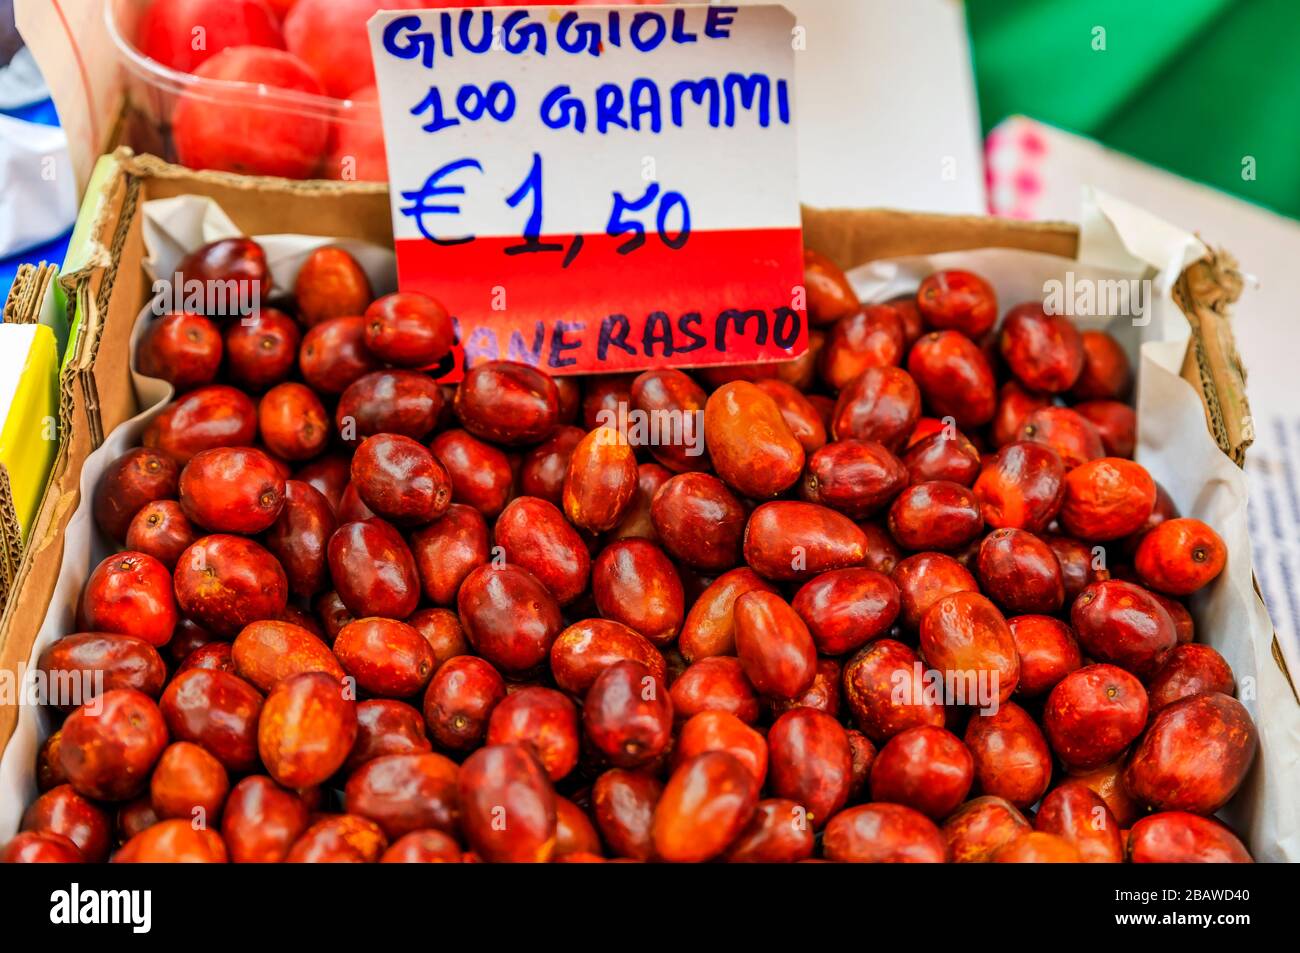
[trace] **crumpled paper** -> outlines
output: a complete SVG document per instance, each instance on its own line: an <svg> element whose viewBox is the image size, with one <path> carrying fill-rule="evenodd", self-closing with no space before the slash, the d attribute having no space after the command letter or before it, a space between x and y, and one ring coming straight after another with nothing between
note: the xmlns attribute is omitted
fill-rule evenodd
<svg viewBox="0 0 1300 953"><path fill-rule="evenodd" d="M7 257L52 240L66 231L73 224L77 210L76 185L68 155L66 135L60 128L24 121L0 114L0 222L0 258Z"/></svg>

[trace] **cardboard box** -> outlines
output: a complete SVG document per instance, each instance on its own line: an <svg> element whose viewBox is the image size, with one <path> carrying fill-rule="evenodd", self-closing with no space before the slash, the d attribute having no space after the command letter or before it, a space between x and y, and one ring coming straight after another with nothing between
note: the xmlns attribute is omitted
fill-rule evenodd
<svg viewBox="0 0 1300 953"><path fill-rule="evenodd" d="M248 235L290 232L355 239L382 244L391 242L390 211L385 186L259 179L187 170L121 149L102 160L83 214L90 216L84 251L63 280L71 307L72 344L62 380L64 444L17 581L17 590L0 624L0 668L13 671L26 660L46 614L63 559L63 531L80 502L80 465L108 433L141 411L126 359L135 319L152 295L142 263L144 253L140 209L144 201L193 193L214 199ZM1078 256L1080 235L1076 226L874 210L804 210L805 243L820 250L846 268L879 259L983 248L1002 248L1041 252L1073 259ZM1185 270L1174 294L1189 321L1192 332L1182 374L1202 397L1207 425L1223 453L1240 463L1251 434L1233 421L1247 406L1227 313L1240 282L1226 256L1213 256ZM18 708L0 706L0 751L12 735Z"/></svg>

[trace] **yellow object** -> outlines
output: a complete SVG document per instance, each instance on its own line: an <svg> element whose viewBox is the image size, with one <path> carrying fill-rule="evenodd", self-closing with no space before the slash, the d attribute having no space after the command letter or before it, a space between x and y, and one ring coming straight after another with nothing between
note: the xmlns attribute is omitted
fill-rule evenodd
<svg viewBox="0 0 1300 953"><path fill-rule="evenodd" d="M0 324L0 398L8 397L8 404L0 434L0 463L7 486L0 488L0 513L8 529L12 529L11 519L16 519L20 529L20 540L5 539L6 546L21 545L31 528L58 449L58 359L55 335L50 327L38 324Z"/></svg>

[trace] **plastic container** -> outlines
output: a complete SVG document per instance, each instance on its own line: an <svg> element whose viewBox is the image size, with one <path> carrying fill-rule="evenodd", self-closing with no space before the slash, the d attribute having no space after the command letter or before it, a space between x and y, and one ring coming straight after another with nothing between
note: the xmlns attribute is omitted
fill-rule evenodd
<svg viewBox="0 0 1300 953"><path fill-rule="evenodd" d="M303 174L286 174L291 178L387 181L382 146L382 129L377 108L372 102L336 98L268 87L263 85L210 79L175 70L144 55L135 44L139 23L153 0L108 0L104 5L105 26L124 69L125 115L124 144L194 168L212 168L250 174L285 174L283 170L191 161L178 150L173 131L173 115L183 98L211 111L232 109L232 97L238 97L238 109L251 114L251 123L265 128L278 124L322 124L329 127L318 162Z"/></svg>
<svg viewBox="0 0 1300 953"><path fill-rule="evenodd" d="M260 84L216 80L173 69L145 55L136 43L140 24L153 0L104 0L106 28L124 68L126 105L122 143L192 168L303 179L388 181L382 127L372 88L343 99L275 88ZM662 0L537 0L537 5L656 4ZM526 4L527 0L456 0L457 6ZM177 106L193 102L189 118L180 135L175 121ZM194 128L211 118L211 134L195 136ZM205 139L202 149L191 146L198 139Z"/></svg>

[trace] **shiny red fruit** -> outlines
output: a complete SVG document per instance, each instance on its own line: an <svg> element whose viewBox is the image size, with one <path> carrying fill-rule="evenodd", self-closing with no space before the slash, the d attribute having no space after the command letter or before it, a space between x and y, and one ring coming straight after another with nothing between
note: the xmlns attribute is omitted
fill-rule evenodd
<svg viewBox="0 0 1300 953"><path fill-rule="evenodd" d="M1085 771L1100 767L1117 758L1138 737L1146 723L1148 708L1146 692L1134 675L1112 665L1098 664L1083 667L1063 678L1049 694L1042 716L1043 728L1053 750L1069 770Z"/></svg>
<svg viewBox="0 0 1300 953"><path fill-rule="evenodd" d="M998 306L995 292L988 282L973 273L957 270L936 272L924 280L917 293L917 305L927 325L933 328L958 330L972 339L978 339L992 329L998 318Z"/></svg>
<svg viewBox="0 0 1300 953"><path fill-rule="evenodd" d="M894 736L882 747L873 764L870 782L872 801L906 805L935 820L940 820L950 814L965 798L974 778L974 759L961 740L942 728L923 726L908 729Z"/></svg>
<svg viewBox="0 0 1300 953"><path fill-rule="evenodd" d="M1049 691L1064 677L1082 666L1082 656L1078 642L1069 627L1058 619L1043 615L1022 615L1007 620L1021 662L1017 693L1026 697L1037 697Z"/></svg>
<svg viewBox="0 0 1300 953"><path fill-rule="evenodd" d="M197 453L182 470L179 483L180 505L192 522L210 532L255 535L270 527L278 517L284 505L285 480L271 459L260 451L248 448L218 448Z"/></svg>
<svg viewBox="0 0 1300 953"><path fill-rule="evenodd" d="M656 645L665 645L673 641L681 627L685 612L685 595L679 574L664 552L643 538L616 541L605 547L593 563L591 581L594 598L601 615L629 626Z"/></svg>
<svg viewBox="0 0 1300 953"><path fill-rule="evenodd" d="M952 482L930 482L910 486L899 495L889 510L888 523L890 532L903 548L913 550L957 550L974 540L983 528L983 520L977 496L967 487Z"/></svg>
<svg viewBox="0 0 1300 953"><path fill-rule="evenodd" d="M1166 654L1160 667L1147 685L1150 707L1153 713L1177 701L1200 694L1209 693L1235 694L1235 679L1231 668L1223 657L1211 647L1200 644L1178 644Z"/></svg>
<svg viewBox="0 0 1300 953"><path fill-rule="evenodd" d="M1058 512L1064 495L1065 468L1060 459L1050 448L1035 443L1019 442L1006 445L982 471L974 483L974 493L979 501L982 517L990 527L1021 529L1036 533L1045 529Z"/></svg>
<svg viewBox="0 0 1300 953"><path fill-rule="evenodd" d="M1138 463L1117 458L1099 458L1083 464L1070 471L1064 481L1064 496L1060 512L1060 522L1067 532L1083 540L1104 542L1128 536L1141 528L1153 510L1156 500L1156 486L1149 473Z"/></svg>
<svg viewBox="0 0 1300 953"><path fill-rule="evenodd" d="M154 646L165 645L171 638L179 617L167 567L153 557L142 553L126 551L106 558L92 572L83 590L79 613L79 628L84 631L115 633L137 637Z"/></svg>
<svg viewBox="0 0 1300 953"><path fill-rule="evenodd" d="M1053 765L1050 749L1037 723L1023 708L1011 702L1005 702L994 711L977 710L968 721L963 741L973 755L976 781L982 793L1002 798L1022 810L1027 810L1038 801L1046 791L1051 780Z"/></svg>
<svg viewBox="0 0 1300 953"><path fill-rule="evenodd" d="M884 742L901 732L917 726L944 726L946 719L943 695L927 688L924 665L916 652L903 643L890 639L880 639L870 643L845 665L843 675L845 699L856 724L868 738L877 743Z"/></svg>
<svg viewBox="0 0 1300 953"><path fill-rule="evenodd" d="M364 376L379 369L380 363L364 346L365 319L359 316L344 316L325 320L310 328L303 338L300 346L298 360L301 373L308 385L321 394L338 395Z"/></svg>
<svg viewBox="0 0 1300 953"><path fill-rule="evenodd" d="M1213 819L1178 811L1154 813L1143 818L1133 825L1128 837L1128 859L1134 863L1252 863L1251 856L1239 839L1223 824Z"/></svg>
<svg viewBox="0 0 1300 953"><path fill-rule="evenodd" d="M294 296L301 319L310 327L330 318L361 314L372 300L373 294L367 275L355 258L344 249L327 246L316 249L309 254L299 270L295 280Z"/></svg>
<svg viewBox="0 0 1300 953"><path fill-rule="evenodd" d="M1083 369L1073 388L1071 396L1078 400L1112 399L1117 400L1125 397L1131 380L1131 367L1126 353L1117 341L1106 331L1086 330L1080 335L1085 357Z"/></svg>
<svg viewBox="0 0 1300 953"><path fill-rule="evenodd" d="M420 595L419 580L414 559L402 536L392 525L378 518L343 523L329 539L327 554L331 578L342 602L356 618L375 616L403 620L417 608Z"/></svg>
<svg viewBox="0 0 1300 953"><path fill-rule="evenodd" d="M1038 392L1055 394L1067 391L1075 384L1084 368L1085 354L1081 335L1069 318L1061 315L1048 315L1038 302L1018 305L1006 315L999 333L1000 353L1014 375L1029 389Z"/></svg>
<svg viewBox="0 0 1300 953"><path fill-rule="evenodd" d="M1097 428L1083 416L1068 408L1049 406L1034 411L1027 416L1017 436L1017 440L1038 443L1051 448L1061 459L1068 470L1104 456L1105 448Z"/></svg>
<svg viewBox="0 0 1300 953"><path fill-rule="evenodd" d="M496 745L482 748L472 754L461 767L458 782L462 829L472 848L488 862L548 862L554 853L557 836L556 796L544 769L528 751L519 745Z"/></svg>
<svg viewBox="0 0 1300 953"><path fill-rule="evenodd" d="M901 607L901 596L898 588L888 576L862 567L826 572L807 583L796 593L791 605L806 623L821 654L835 656L852 652L871 640L887 634L897 618Z"/></svg>
<svg viewBox="0 0 1300 953"><path fill-rule="evenodd" d="M1186 811L1207 816L1215 813L1230 800L1244 781L1258 750L1258 733L1247 709L1237 700L1221 693L1208 693L1185 698L1165 706L1153 716L1147 730L1131 754L1124 772L1124 786L1138 801L1158 811Z"/></svg>
<svg viewBox="0 0 1300 953"><path fill-rule="evenodd" d="M1169 614L1153 596L1139 586L1118 580L1106 580L1086 587L1074 602L1070 612L1071 626L1085 652L1094 659L1121 667L1145 680L1155 673L1177 641L1177 631Z"/></svg>
<svg viewBox="0 0 1300 953"><path fill-rule="evenodd" d="M334 418L337 429L346 443L355 444L366 437L381 433L398 434L422 441L433 432L444 409L444 398L440 386L428 375L418 371L400 370L381 370L367 374L352 382L339 398Z"/></svg>
<svg viewBox="0 0 1300 953"><path fill-rule="evenodd" d="M894 453L901 451L919 421L921 412L921 392L910 374L897 367L868 368L841 391L833 412L831 430L834 440L853 439L878 442Z"/></svg>
<svg viewBox="0 0 1300 953"><path fill-rule="evenodd" d="M242 391L223 385L210 385L189 392L170 404L148 424L142 438L143 446L164 452L181 464L187 463L197 452L218 447L238 447L252 445L257 433L257 413L253 401Z"/></svg>
<svg viewBox="0 0 1300 953"><path fill-rule="evenodd" d="M939 828L925 815L904 805L891 803L875 803L846 809L830 821L823 838L823 852L827 860L843 863L944 863L947 858L947 844Z"/></svg>
<svg viewBox="0 0 1300 953"><path fill-rule="evenodd" d="M160 500L147 504L139 510L128 528L125 541L128 549L150 555L169 569L174 567L182 552L198 538L198 533L177 502L170 500Z"/></svg>
<svg viewBox="0 0 1300 953"><path fill-rule="evenodd" d="M490 564L473 570L463 583L457 597L458 610L468 639L477 652L508 675L524 675L545 662L562 627L561 615L558 603L539 580L521 567L506 564L499 567Z"/></svg>
<svg viewBox="0 0 1300 953"><path fill-rule="evenodd" d="M583 706L583 723L586 736L600 753L615 767L632 768L647 764L666 751L672 739L673 713L671 698L663 682L641 663L628 660L615 663L601 673L588 691Z"/></svg>
<svg viewBox="0 0 1300 953"><path fill-rule="evenodd" d="M420 368L434 365L449 352L455 338L450 315L438 301L418 293L406 292L388 295L377 300L366 309L365 343L368 349L382 361L400 367Z"/></svg>
<svg viewBox="0 0 1300 953"><path fill-rule="evenodd" d="M142 693L131 689L113 689L73 712L62 726L59 750L60 764L72 787L82 796L101 801L124 801L141 792L147 785L150 773L167 744L167 729L157 703Z"/></svg>
<svg viewBox="0 0 1300 953"><path fill-rule="evenodd" d="M444 514L451 502L453 483L445 467L430 451L413 439L395 434L380 434L366 439L354 454L351 465L352 483L361 499L376 514L401 525L426 525Z"/></svg>
<svg viewBox="0 0 1300 953"><path fill-rule="evenodd" d="M290 316L274 308L264 307L227 325L224 335L224 343L228 376L232 382L256 393L286 380L295 368L302 337L300 326Z"/></svg>
<svg viewBox="0 0 1300 953"><path fill-rule="evenodd" d="M558 422L559 396L554 382L544 373L528 365L499 361L482 364L469 369L456 391L455 410L466 430L480 438L508 445L520 445L537 443L549 436Z"/></svg>
<svg viewBox="0 0 1300 953"><path fill-rule="evenodd" d="M936 417L952 419L960 429L971 431L987 423L993 418L997 404L997 390L992 368L984 354L970 338L955 331L938 331L925 336L914 345L908 359L907 368L919 388L926 405Z"/></svg>
<svg viewBox="0 0 1300 953"><path fill-rule="evenodd" d="M1227 550L1223 540L1211 527L1198 519L1176 518L1163 521L1143 536L1134 557L1134 569L1143 583L1152 589L1172 596L1186 596L1206 586L1222 572L1227 559Z"/></svg>
<svg viewBox="0 0 1300 953"><path fill-rule="evenodd" d="M185 615L215 634L232 636L250 622L278 618L288 602L288 579L278 561L265 549L248 539L231 535L212 535L198 540L180 556L174 574L174 586L177 603Z"/></svg>
<svg viewBox="0 0 1300 953"><path fill-rule="evenodd" d="M168 314L152 322L139 343L137 351L137 370L146 376L167 380L179 392L212 383L220 367L223 350L221 335L212 321L196 314Z"/></svg>
<svg viewBox="0 0 1300 953"><path fill-rule="evenodd" d="M702 863L720 855L748 824L757 803L758 787L749 771L736 757L723 751L709 751L687 760L674 770L654 809L651 836L657 858L670 863Z"/></svg>
<svg viewBox="0 0 1300 953"><path fill-rule="evenodd" d="M304 385L292 382L279 384L263 395L258 408L258 419L262 438L268 450L284 460L295 461L310 460L318 456L327 448L330 438L329 419L322 403L313 391Z"/></svg>
<svg viewBox="0 0 1300 953"><path fill-rule="evenodd" d="M808 628L793 608L777 595L761 591L751 591L740 596L735 603L735 629L736 649L746 676L760 694L775 698L793 698L809 688L815 677L817 660L816 647Z"/></svg>
<svg viewBox="0 0 1300 953"><path fill-rule="evenodd" d="M920 648L928 665L945 673L945 681L955 679L957 684L969 685L974 679L979 705L989 707L994 699L1005 704L1019 680L1020 664L1013 637L1004 617L992 602L978 593L959 592L944 597L935 602L922 618L920 629Z"/></svg>
<svg viewBox="0 0 1300 953"><path fill-rule="evenodd" d="M578 712L571 700L561 692L540 686L528 686L509 694L494 707L488 724L487 745L518 744L530 748L553 782L565 777L577 765L580 743Z"/></svg>
<svg viewBox="0 0 1300 953"><path fill-rule="evenodd" d="M985 537L980 547L977 563L979 576L984 590L1006 613L1054 613L1062 607L1065 597L1064 578L1056 555L1046 542L1031 533L1016 529L999 529Z"/></svg>
<svg viewBox="0 0 1300 953"><path fill-rule="evenodd" d="M438 607L454 605L461 584L472 570L488 562L490 546L489 534L485 519L477 510L467 505L452 503L442 517L414 532L410 538L410 546L425 596Z"/></svg>
<svg viewBox="0 0 1300 953"><path fill-rule="evenodd" d="M447 470L451 481L453 502L474 507L488 520L497 517L511 498L515 478L510 459L502 450L473 436L464 429L445 430L433 440L429 449Z"/></svg>
<svg viewBox="0 0 1300 953"><path fill-rule="evenodd" d="M847 802L852 784L852 752L847 734L837 720L829 714L805 707L791 710L777 718L768 733L770 788L777 796L791 799L806 808L806 820L817 829L824 827Z"/></svg>

